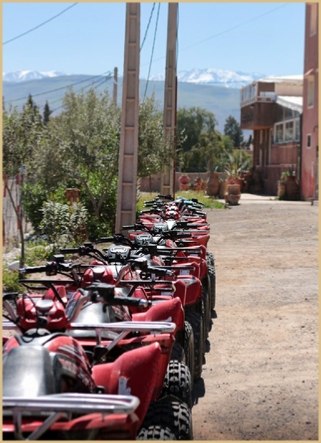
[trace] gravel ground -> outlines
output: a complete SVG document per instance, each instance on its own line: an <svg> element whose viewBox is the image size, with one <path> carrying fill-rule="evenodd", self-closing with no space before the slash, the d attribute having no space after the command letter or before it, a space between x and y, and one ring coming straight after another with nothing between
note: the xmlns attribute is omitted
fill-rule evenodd
<svg viewBox="0 0 321 443"><path fill-rule="evenodd" d="M208 210L208 220L211 225L211 238L208 249L215 254L217 293L216 318L210 333L203 374L194 387L195 403L193 410L194 440L318 440L318 201L313 206L308 202L282 202L263 197L242 194L240 204L225 210Z"/></svg>

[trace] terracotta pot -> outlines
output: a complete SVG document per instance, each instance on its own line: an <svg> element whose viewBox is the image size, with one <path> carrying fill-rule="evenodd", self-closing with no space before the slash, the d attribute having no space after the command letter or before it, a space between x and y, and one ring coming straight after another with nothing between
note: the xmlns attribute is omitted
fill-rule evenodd
<svg viewBox="0 0 321 443"><path fill-rule="evenodd" d="M286 193L286 185L284 181L283 180L279 180L278 182L278 186L277 195L279 198L284 198Z"/></svg>
<svg viewBox="0 0 321 443"><path fill-rule="evenodd" d="M227 181L223 181L221 182L220 183L219 196L222 200L224 198L227 191L227 187L228 185Z"/></svg>
<svg viewBox="0 0 321 443"><path fill-rule="evenodd" d="M180 190L188 190L190 185L190 179L187 175L183 175L178 179L179 185Z"/></svg>
<svg viewBox="0 0 321 443"><path fill-rule="evenodd" d="M244 179L238 178L228 178L227 180L229 184L238 184L240 187L240 192L242 192L244 184Z"/></svg>
<svg viewBox="0 0 321 443"><path fill-rule="evenodd" d="M240 185L235 183L233 184L228 184L227 189L227 202L231 204L232 205L237 205L241 197L240 186Z"/></svg>
<svg viewBox="0 0 321 443"><path fill-rule="evenodd" d="M214 172L211 172L207 181L207 185L206 192L207 190L207 195L213 196L217 196L219 194L220 184L219 177L218 173Z"/></svg>
<svg viewBox="0 0 321 443"><path fill-rule="evenodd" d="M295 176L288 176L285 183L286 191L286 195L289 200L298 200L299 198L299 184L297 183L296 178Z"/></svg>
<svg viewBox="0 0 321 443"><path fill-rule="evenodd" d="M199 177L195 179L194 183L194 187L196 191L200 191L202 188L202 186L203 180Z"/></svg>

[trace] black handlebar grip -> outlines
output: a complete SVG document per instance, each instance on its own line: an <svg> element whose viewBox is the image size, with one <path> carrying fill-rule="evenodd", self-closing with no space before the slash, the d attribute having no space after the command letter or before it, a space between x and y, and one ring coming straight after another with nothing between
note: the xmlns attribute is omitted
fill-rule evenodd
<svg viewBox="0 0 321 443"><path fill-rule="evenodd" d="M62 248L64 249L60 249L60 252L63 254L68 254L79 253L79 248Z"/></svg>
<svg viewBox="0 0 321 443"><path fill-rule="evenodd" d="M30 267L20 268L19 271L21 273L27 273L31 274L32 273L45 272L47 270L47 266L36 266L34 267Z"/></svg>

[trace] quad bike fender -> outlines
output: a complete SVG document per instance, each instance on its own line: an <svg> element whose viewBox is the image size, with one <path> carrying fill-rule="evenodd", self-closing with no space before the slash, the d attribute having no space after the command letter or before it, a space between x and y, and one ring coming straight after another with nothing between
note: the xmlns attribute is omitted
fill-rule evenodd
<svg viewBox="0 0 321 443"><path fill-rule="evenodd" d="M162 303L158 303L152 306L148 311L141 313L133 314L132 318L134 322L135 321L168 321L172 322L176 324L176 328L173 333L174 335L180 330L184 330L184 312L181 301L179 297L175 297L175 298L163 301Z"/></svg>
<svg viewBox="0 0 321 443"><path fill-rule="evenodd" d="M115 362L97 365L92 368L92 376L97 386L103 386L106 393L112 394L133 395L139 398L140 403L136 411L139 421L139 427L144 418L150 403L153 398L157 379L165 376L166 368L161 368L161 348L158 342L153 344L129 351L121 355Z"/></svg>
<svg viewBox="0 0 321 443"><path fill-rule="evenodd" d="M190 305L195 303L199 300L198 299L202 297L202 288L201 281L197 278L191 275L188 275L184 276L178 276L178 278L183 280L185 282L186 286L186 301L185 305Z"/></svg>
<svg viewBox="0 0 321 443"><path fill-rule="evenodd" d="M207 247L209 239L210 239L210 235L209 234L199 235L201 234L197 234L192 237L198 242L200 246L202 246Z"/></svg>

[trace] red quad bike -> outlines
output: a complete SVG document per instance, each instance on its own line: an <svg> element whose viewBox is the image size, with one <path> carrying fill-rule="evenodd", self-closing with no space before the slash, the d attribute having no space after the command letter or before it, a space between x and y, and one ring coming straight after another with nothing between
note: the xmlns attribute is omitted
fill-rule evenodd
<svg viewBox="0 0 321 443"><path fill-rule="evenodd" d="M191 382L200 376L199 372L194 373L194 336L192 327L185 319L185 315L183 307L186 299L186 284L184 280L175 278L168 282L167 278L176 275L167 267L153 266L152 268L146 264L146 255L151 249L155 249L157 245L147 245L141 248L137 243L132 242L121 234L102 239L96 243L108 243L115 241L104 253L94 247L92 243L87 243L77 248L60 249L63 254L76 254L83 257L88 256L92 258L91 266L82 274L82 283L83 287L96 281L100 281L128 287L122 289L130 297L146 298L153 301L153 307L145 313L141 313L135 307L130 307L133 320L139 320L144 321L145 318L153 318L158 321L165 320L171 318L176 325L174 333L175 341L172 352L170 366L174 372L178 371L181 365L185 363L190 370ZM163 275L166 279L161 286L159 279ZM159 301L166 302L160 306ZM185 264L184 269L188 268Z"/></svg>
<svg viewBox="0 0 321 443"><path fill-rule="evenodd" d="M147 241L156 243L156 251L151 258L151 262L157 266L168 267L171 271L175 273L175 278L184 282L186 286L186 298L183 304L185 313L185 318L192 327L194 338L194 378L200 377L202 370L203 361L205 350L205 343L210 329L211 315L209 296L209 278L207 272L206 253L206 249L203 245L179 247L172 239L189 236L188 233L181 233L173 230L169 230L167 222L156 223L152 229L142 224L138 224L122 227L129 231L129 235L134 242L147 244Z"/></svg>
<svg viewBox="0 0 321 443"><path fill-rule="evenodd" d="M160 397L160 380L165 377L166 368L162 346L170 349L173 342L172 332L176 325L168 322L130 322L87 324L73 323L86 303L101 303L111 310L116 298L118 305L147 305L148 301L115 296L115 287L107 284L98 284L84 290L80 288L69 306L64 311L62 298L51 298L50 290L56 291L54 285L42 296L9 294L4 296L4 307L8 313L8 319L21 330L20 334L4 340L3 357L3 439L36 439L40 438L53 439L192 439L191 411L184 403L170 397ZM100 344L94 347L92 355L98 360L92 363L77 339L67 334L66 328L71 331L76 330L95 331ZM139 348L135 343L134 349L128 349L113 362L100 363L99 358L131 333L138 343L141 335ZM101 335L105 332L115 334L103 351ZM11 307L13 300L17 308Z"/></svg>
<svg viewBox="0 0 321 443"><path fill-rule="evenodd" d="M170 219L170 213L168 203L164 203L163 199L171 200L170 205L176 204L176 211L179 210L180 214L179 221L173 223L174 220L177 220L177 216L172 219L171 223L175 230L177 225L184 229L187 229L193 239L188 241L191 244L200 244L207 247L210 227L206 220L206 213L199 211L204 205L196 199L187 200L182 197L178 197L175 201L169 196L160 196L153 200L144 202L145 206L152 206L152 209L143 211L141 216L139 217L139 221L143 223L148 227L152 227L157 222L165 221ZM215 266L213 253L206 252L206 256L209 276L210 280L210 296L211 310L214 310L215 306ZM168 209L164 212L164 206L167 205Z"/></svg>

